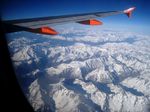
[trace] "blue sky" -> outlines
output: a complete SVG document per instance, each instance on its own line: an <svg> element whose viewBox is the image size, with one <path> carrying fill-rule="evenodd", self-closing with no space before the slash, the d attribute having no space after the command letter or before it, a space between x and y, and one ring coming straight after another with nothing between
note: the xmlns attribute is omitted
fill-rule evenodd
<svg viewBox="0 0 150 112"><path fill-rule="evenodd" d="M150 6L149 8L150 1L148 0L5 0L2 4L2 18L5 20L17 19L26 18L42 17L47 16L66 15L69 14L84 13L102 11L122 10L123 10L130 7L135 6L136 8L135 12L133 13L132 18L128 19L125 15L120 15L102 18L98 18L104 23L105 26L112 27L120 29L120 28L125 29L132 30L149 33L150 19Z"/></svg>

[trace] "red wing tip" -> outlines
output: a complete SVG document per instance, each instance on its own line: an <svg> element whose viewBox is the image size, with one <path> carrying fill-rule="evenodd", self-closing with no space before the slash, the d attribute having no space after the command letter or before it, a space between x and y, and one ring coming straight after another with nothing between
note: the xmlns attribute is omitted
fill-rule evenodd
<svg viewBox="0 0 150 112"><path fill-rule="evenodd" d="M124 13L128 13L133 11L133 9L134 11L136 7L133 7L129 8L125 10L124 9Z"/></svg>
<svg viewBox="0 0 150 112"><path fill-rule="evenodd" d="M128 17L130 17L132 13L135 9L137 7L133 7L129 8L123 11Z"/></svg>

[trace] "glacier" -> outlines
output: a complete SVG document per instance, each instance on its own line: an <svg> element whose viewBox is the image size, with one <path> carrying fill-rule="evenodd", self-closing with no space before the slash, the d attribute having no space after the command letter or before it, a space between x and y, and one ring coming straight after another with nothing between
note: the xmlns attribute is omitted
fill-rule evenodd
<svg viewBox="0 0 150 112"><path fill-rule="evenodd" d="M118 111L116 112L148 112L150 109L150 36L136 33L120 31L90 27L83 27L77 28L72 25L64 26L58 29L61 33L61 34L54 36L35 34L24 32L18 32L9 34L7 39L12 61L15 69L17 78L22 89L28 100L34 109L35 111L50 112L112 112Z"/></svg>

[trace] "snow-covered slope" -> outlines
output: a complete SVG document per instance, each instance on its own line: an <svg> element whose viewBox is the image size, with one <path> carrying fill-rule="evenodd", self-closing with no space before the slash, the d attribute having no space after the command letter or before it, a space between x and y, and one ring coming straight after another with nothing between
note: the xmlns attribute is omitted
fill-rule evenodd
<svg viewBox="0 0 150 112"><path fill-rule="evenodd" d="M139 112L148 111L150 100L150 37L133 33L126 33L117 31L94 29L89 27L77 30L77 29L72 27L68 30L64 29L60 29L62 34L55 36L49 36L45 35L33 34L25 32L10 34L8 38L8 42L17 77L23 90L32 106L37 111L41 111L72 112L84 112L103 111L107 112L122 111Z"/></svg>

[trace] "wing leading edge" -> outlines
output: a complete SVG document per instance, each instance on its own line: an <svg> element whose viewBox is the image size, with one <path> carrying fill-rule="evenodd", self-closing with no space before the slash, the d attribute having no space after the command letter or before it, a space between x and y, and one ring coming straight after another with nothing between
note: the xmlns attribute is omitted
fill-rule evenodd
<svg viewBox="0 0 150 112"><path fill-rule="evenodd" d="M63 24L61 23L75 22L88 25L100 25L103 23L99 21L94 19L95 18L100 17L104 17L113 15L122 14L126 14L129 18L131 15L131 14L135 8L136 7L132 7L132 8L127 9L123 11L116 11L98 12L91 13L77 14L71 15L57 16L49 17L33 18L27 19L11 20L5 21L3 22L5 26L6 30L7 33L12 32L23 31L27 31L36 33L47 34L54 35L59 33L54 30L54 29L48 27L46 27L50 25Z"/></svg>

